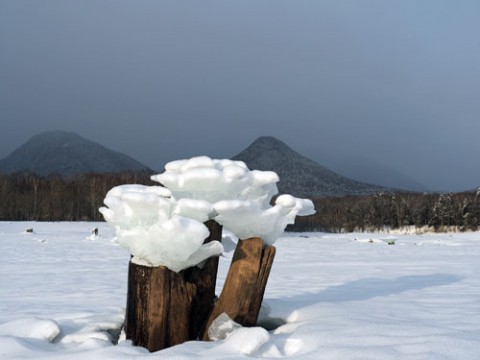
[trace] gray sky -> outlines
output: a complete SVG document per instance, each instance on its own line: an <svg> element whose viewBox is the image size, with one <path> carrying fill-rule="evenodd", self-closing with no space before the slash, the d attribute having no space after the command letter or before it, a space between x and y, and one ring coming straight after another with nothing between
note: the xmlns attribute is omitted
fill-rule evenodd
<svg viewBox="0 0 480 360"><path fill-rule="evenodd" d="M475 160L480 150L480 2L476 0L379 0L203 1L44 0L40 1L0 0L0 159L37 133L52 130L70 130L115 150L121 151L160 171L166 161L205 154L214 157L232 157L262 134L278 137L299 152L315 160L324 158L326 153L367 157L413 177L431 189L462 190L480 186L480 167Z"/></svg>

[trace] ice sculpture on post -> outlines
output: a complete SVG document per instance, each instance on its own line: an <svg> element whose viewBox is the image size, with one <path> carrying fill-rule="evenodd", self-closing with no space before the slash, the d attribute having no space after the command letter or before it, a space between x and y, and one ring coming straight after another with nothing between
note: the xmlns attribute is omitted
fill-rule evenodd
<svg viewBox="0 0 480 360"><path fill-rule="evenodd" d="M100 209L106 220L115 227L118 243L129 250L133 256L130 264L127 303L126 330L127 338L132 340L134 344L144 346L153 351L197 338L208 339L208 327L218 315L225 312L231 319L245 326L255 325L275 253L275 249L272 245L288 224L292 224L296 216L314 214L312 201L305 199L298 199L290 195L278 195L272 207L271 200L278 192L276 183L280 180L275 172L251 170L241 161L217 160L203 156L184 160L178 160L166 164L164 173L152 176L152 180L160 182L162 186L122 185L109 190L104 202L106 206ZM204 223L214 221L233 232L240 240L237 245L222 293L214 308L214 294L219 255L224 251L220 241L222 230L208 230ZM207 259L205 268L195 267ZM175 303L175 312L167 305Z"/></svg>
<svg viewBox="0 0 480 360"><path fill-rule="evenodd" d="M125 335L135 344L154 351L198 338L199 329L203 328L210 309L213 305L217 263L218 257L223 251L223 247L219 241L222 233L211 231L202 223L207 220L214 207L204 201L185 199L175 200L167 188L159 186L129 185L121 185L110 190L104 200L106 207L100 209L106 220L114 226L119 244L129 250L132 256L129 266ZM205 261L205 269L200 269L194 266ZM182 271L188 268L194 269L187 272ZM176 307L170 307L170 302Z"/></svg>
<svg viewBox="0 0 480 360"><path fill-rule="evenodd" d="M167 164L165 173L151 177L170 189L174 197L200 200L210 203L214 210L210 216L227 229L233 232L239 239L222 292L210 315L202 339L209 340L208 328L218 315L226 312L229 317L245 326L252 326L256 324L265 289L276 250L272 245L288 224L293 224L296 216L313 214L315 210L312 202L307 199L298 199L290 195L281 195L276 198L274 206L271 205L272 197L278 193L276 184L279 180L278 175L270 171L250 171L243 162L227 160L213 160L207 157L198 157L190 159L175 161Z"/></svg>

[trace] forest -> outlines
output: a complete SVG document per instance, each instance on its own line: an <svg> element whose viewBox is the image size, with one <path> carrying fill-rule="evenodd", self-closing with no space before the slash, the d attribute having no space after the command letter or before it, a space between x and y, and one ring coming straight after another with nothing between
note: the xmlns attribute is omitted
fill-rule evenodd
<svg viewBox="0 0 480 360"><path fill-rule="evenodd" d="M476 191L459 193L380 193L375 195L320 198L313 198L316 210L316 215L297 218L296 223L287 229L291 231L315 231L332 232L375 231L385 229L397 229L409 226L420 228L427 227L439 232L448 230L471 231L479 230L480 222L480 191ZM103 217L98 210L102 205L106 194L112 187L122 184L132 184L159 185L150 180L151 172L124 172L101 174L85 174L67 178L56 175L44 177L29 173L18 173L10 175L0 174L0 221L103 221Z"/></svg>
<svg viewBox="0 0 480 360"><path fill-rule="evenodd" d="M131 172L96 174L84 174L66 178L58 175L51 175L45 178L32 173L23 172L10 175L0 174L0 220L19 221L103 221L103 217L97 209L102 206L106 193L115 186L123 184L139 184L152 185L157 184L150 180L151 172Z"/></svg>
<svg viewBox="0 0 480 360"><path fill-rule="evenodd" d="M313 199L317 214L306 217L298 217L295 224L288 229L294 231L319 231L328 232L377 231L387 229L399 229L407 227L414 227L418 229L428 229L436 232L453 231L474 231L479 228L480 210L480 191L457 193L383 193L365 196L350 196Z"/></svg>

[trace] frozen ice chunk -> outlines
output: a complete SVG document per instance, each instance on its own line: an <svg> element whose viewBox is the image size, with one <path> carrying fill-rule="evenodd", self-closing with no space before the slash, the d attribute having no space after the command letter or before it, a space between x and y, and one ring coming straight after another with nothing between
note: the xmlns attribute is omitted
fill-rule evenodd
<svg viewBox="0 0 480 360"><path fill-rule="evenodd" d="M127 185L122 185L112 188L108 193L110 196L118 198L127 193L152 193L158 195L158 196L167 198L171 196L171 192L167 188L160 186L149 186L137 184L125 184Z"/></svg>
<svg viewBox="0 0 480 360"><path fill-rule="evenodd" d="M184 160L174 161L166 164L164 173L152 176L152 180L159 182L168 188L176 199L184 198L204 200L213 203L224 200L250 200L265 204L278 192L276 184L279 180L277 173L269 171L249 171L244 162L225 159L219 160L202 156Z"/></svg>
<svg viewBox="0 0 480 360"><path fill-rule="evenodd" d="M212 204L206 201L201 200L183 199L179 199L177 202L173 213L179 215L197 220L203 223L213 217L214 208Z"/></svg>
<svg viewBox="0 0 480 360"><path fill-rule="evenodd" d="M211 324L208 330L208 336L210 340L216 341L225 339L232 333L237 329L243 327L234 321L224 312L217 317Z"/></svg>
<svg viewBox="0 0 480 360"><path fill-rule="evenodd" d="M107 206L100 209L106 220L115 227L117 240L119 245L129 250L134 257L132 261L147 266L158 266L163 265L176 272L195 265L212 256L220 255L224 249L218 241L202 244L209 234L208 229L202 222L208 219L213 207L209 202L185 199L177 202L171 195L170 191L159 186L121 185L109 191L104 201Z"/></svg>
<svg viewBox="0 0 480 360"><path fill-rule="evenodd" d="M270 203L272 198L278 192L276 184L279 180L278 175L270 171L249 170L245 163L226 159L218 160L203 156L174 161L166 164L164 173L151 177L164 186L124 185L118 186L109 191L104 201L106 206L100 209L106 220L115 226L118 243L129 250L134 256L133 261L152 266L164 265L176 272L200 262L213 255L219 255L223 249L219 243L203 244L204 239L208 236L208 230L202 223L210 219L214 219L239 238L260 237L268 244L272 244L288 224L292 224L297 215L306 215L314 213L312 201L305 199L298 199L289 195L282 195L278 197L273 208Z"/></svg>
<svg viewBox="0 0 480 360"><path fill-rule="evenodd" d="M107 194L104 203L108 208L103 207L99 210L104 216L106 221L123 228L129 228L137 226L149 226L159 221L167 219L175 203L174 199L171 198L171 194L169 190L159 186L129 185L121 185L111 189Z"/></svg>
<svg viewBox="0 0 480 360"><path fill-rule="evenodd" d="M207 259L213 256L219 256L223 251L223 245L218 241L211 241L201 246L196 252L191 254L191 255L186 261L182 262L182 268L179 270L194 266L199 266L197 267L203 268L203 262Z"/></svg>
<svg viewBox="0 0 480 360"><path fill-rule="evenodd" d="M273 244L277 238L281 235L288 224L293 224L296 216L300 213L307 215L314 213L313 203L307 199L298 199L290 195L282 195L277 198L273 207L263 208L256 203L245 201L223 201L215 203L215 211L219 214L215 219L241 239L245 239L256 236L261 238L268 244Z"/></svg>
<svg viewBox="0 0 480 360"><path fill-rule="evenodd" d="M164 173L152 177L152 179L161 183L171 191L173 197L177 199L194 199L208 202L213 206L213 210L209 213L209 217L213 218L237 236L243 239L255 236L261 237L270 245L279 236L288 224L293 224L296 216L310 215L315 212L313 204L309 199L298 199L290 195L282 195L278 197L273 208L270 204L271 198L278 193L276 184L279 180L278 175L270 171L249 170L245 163L226 159L218 160L203 156L174 161L166 164ZM198 217L194 206L183 206L179 206L180 214L194 218L204 220L204 217ZM199 213L205 215L206 208Z"/></svg>
<svg viewBox="0 0 480 360"><path fill-rule="evenodd" d="M282 213L288 217L288 224L293 224L296 216L306 216L315 214L315 209L312 201L308 199L304 199L296 198L290 195L285 194L278 197L275 202L275 205L282 208Z"/></svg>
<svg viewBox="0 0 480 360"><path fill-rule="evenodd" d="M244 354L251 355L259 349L264 344L269 341L270 337L269 333L265 329L258 327L245 328L231 319L226 313L222 313L213 321L208 330L208 336L210 340L217 341L224 340L225 342L220 346L235 352L240 352Z"/></svg>

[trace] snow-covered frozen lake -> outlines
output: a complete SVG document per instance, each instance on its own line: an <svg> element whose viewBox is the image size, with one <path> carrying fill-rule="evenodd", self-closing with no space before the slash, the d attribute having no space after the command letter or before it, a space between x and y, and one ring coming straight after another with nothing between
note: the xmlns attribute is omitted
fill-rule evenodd
<svg viewBox="0 0 480 360"><path fill-rule="evenodd" d="M254 328L238 331L222 342L190 342L152 354L125 341L113 345L123 320L129 253L115 244L113 230L105 223L56 223L0 222L0 359L32 358L39 359L102 359L173 358L236 359L248 358L353 359L480 359L480 233L411 235L357 234L286 234L276 242L277 252L267 288L261 317L264 324L277 325L266 335ZM219 292L230 261L228 254L221 262ZM99 236L91 237L91 229L99 227ZM395 245L388 245L387 240L396 237ZM24 232L28 228L33 228L33 233Z"/></svg>

